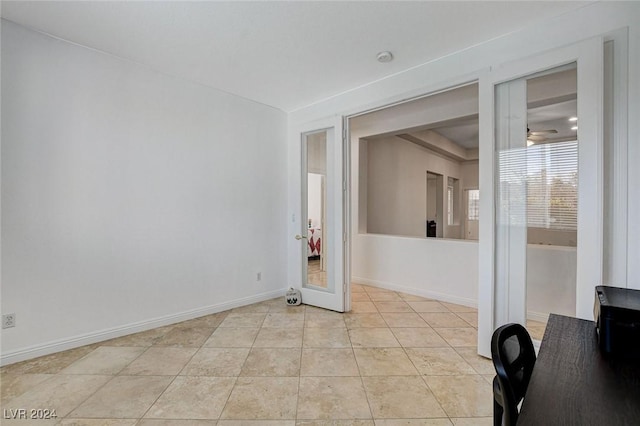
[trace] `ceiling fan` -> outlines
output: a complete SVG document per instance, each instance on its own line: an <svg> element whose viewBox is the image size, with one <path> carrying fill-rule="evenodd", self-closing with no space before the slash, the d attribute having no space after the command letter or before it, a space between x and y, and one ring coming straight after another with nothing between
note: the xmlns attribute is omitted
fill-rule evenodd
<svg viewBox="0 0 640 426"><path fill-rule="evenodd" d="M533 143L543 142L548 139L549 135L558 133L557 130L553 129L541 130L533 131L527 128L527 140Z"/></svg>

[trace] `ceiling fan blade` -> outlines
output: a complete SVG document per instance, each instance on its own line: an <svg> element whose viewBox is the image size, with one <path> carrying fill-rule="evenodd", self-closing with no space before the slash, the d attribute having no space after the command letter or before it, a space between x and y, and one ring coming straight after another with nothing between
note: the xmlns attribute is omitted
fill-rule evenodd
<svg viewBox="0 0 640 426"><path fill-rule="evenodd" d="M547 138L543 135L536 135L532 134L528 136L528 139L535 142L541 142L546 140Z"/></svg>
<svg viewBox="0 0 640 426"><path fill-rule="evenodd" d="M549 130L545 130L531 131L528 133L531 135L539 135L552 134L556 134L558 133L557 130L553 129L547 129Z"/></svg>

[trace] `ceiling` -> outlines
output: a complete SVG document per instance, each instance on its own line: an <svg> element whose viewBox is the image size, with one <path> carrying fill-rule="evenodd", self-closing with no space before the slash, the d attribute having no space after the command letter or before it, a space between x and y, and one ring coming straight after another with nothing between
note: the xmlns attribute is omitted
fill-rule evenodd
<svg viewBox="0 0 640 426"><path fill-rule="evenodd" d="M358 116L351 120L352 128L358 129L363 123L403 123L403 117L412 116L415 120L407 127L386 128L383 132L367 135L367 139L372 140L394 136L436 150L443 148L433 141L441 136L464 150L475 150L479 147L478 84L474 84L456 88ZM574 63L527 77L527 126L533 132L545 132L537 139L533 137L534 144L549 143L576 140L577 131L571 127L578 125L577 121L570 121L570 117L577 117L577 71ZM459 160L465 158L455 146L451 150L445 149L444 155L450 155ZM477 152L466 153L476 159Z"/></svg>
<svg viewBox="0 0 640 426"><path fill-rule="evenodd" d="M234 94L287 111L292 111L438 58L514 31L543 23L551 17L579 8L591 2L579 1L519 1L505 2L455 1L433 2L379 2L375 1L337 2L189 2L180 1L110 2L78 1L60 2L2 1L2 18L48 34L142 64L162 72ZM375 54L384 50L390 50L396 59L389 63L377 63Z"/></svg>

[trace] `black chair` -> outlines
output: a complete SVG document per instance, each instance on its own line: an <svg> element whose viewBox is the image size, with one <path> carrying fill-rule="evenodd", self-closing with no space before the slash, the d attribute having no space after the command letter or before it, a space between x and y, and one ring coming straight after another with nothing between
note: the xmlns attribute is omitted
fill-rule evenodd
<svg viewBox="0 0 640 426"><path fill-rule="evenodd" d="M526 329L521 324L506 324L495 330L492 337L491 347L493 363L497 374L493 382L494 404L494 426L511 426L516 425L519 413L518 405L525 396L536 359L535 352L531 338Z"/></svg>

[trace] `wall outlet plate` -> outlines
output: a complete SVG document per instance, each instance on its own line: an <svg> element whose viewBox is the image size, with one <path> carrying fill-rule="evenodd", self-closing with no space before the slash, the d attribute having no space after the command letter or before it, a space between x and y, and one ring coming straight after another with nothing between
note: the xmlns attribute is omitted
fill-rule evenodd
<svg viewBox="0 0 640 426"><path fill-rule="evenodd" d="M11 328L11 327L15 327L16 317L15 313L10 313L12 314L8 314L2 315L2 329Z"/></svg>

